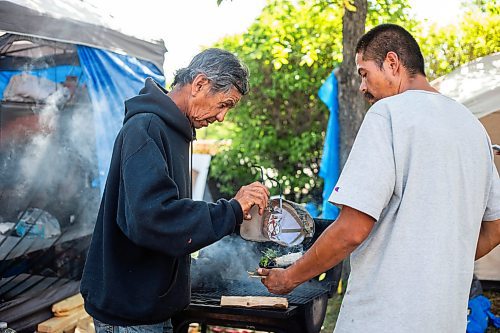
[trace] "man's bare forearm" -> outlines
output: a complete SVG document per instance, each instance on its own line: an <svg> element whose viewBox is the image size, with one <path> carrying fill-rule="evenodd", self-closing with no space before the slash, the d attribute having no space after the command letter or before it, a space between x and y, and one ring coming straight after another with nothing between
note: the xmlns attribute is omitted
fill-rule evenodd
<svg viewBox="0 0 500 333"><path fill-rule="evenodd" d="M346 257L366 239L372 230L374 223L374 219L367 215L350 207L344 206L338 219L330 226L326 229L314 244L304 255L304 256L287 269L259 269L259 272L263 277L262 281L269 291L276 294L284 294L288 293L300 284L326 271L338 263Z"/></svg>
<svg viewBox="0 0 500 333"><path fill-rule="evenodd" d="M369 234L373 226L374 220L370 217L349 207L345 207L337 220L325 230L314 244L304 255L304 256L288 269L288 274L291 280L297 285L310 279L328 270L343 260L359 246L366 238Z"/></svg>
<svg viewBox="0 0 500 333"><path fill-rule="evenodd" d="M477 245L475 258L476 260L484 256L500 244L500 219L493 221L484 221L482 222L478 241Z"/></svg>

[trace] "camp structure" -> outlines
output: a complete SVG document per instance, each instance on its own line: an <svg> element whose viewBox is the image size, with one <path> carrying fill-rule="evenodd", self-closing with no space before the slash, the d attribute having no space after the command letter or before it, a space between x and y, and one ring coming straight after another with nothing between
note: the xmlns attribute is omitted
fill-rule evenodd
<svg viewBox="0 0 500 333"><path fill-rule="evenodd" d="M137 93L148 76L165 85L162 67L166 50L162 40L152 40L130 34L116 25L112 17L85 2L76 0L15 0L0 2L0 290L0 319L19 332L33 332L37 324L51 317L50 305L78 292L81 275L107 173L114 140L122 124L124 113L123 101Z"/></svg>

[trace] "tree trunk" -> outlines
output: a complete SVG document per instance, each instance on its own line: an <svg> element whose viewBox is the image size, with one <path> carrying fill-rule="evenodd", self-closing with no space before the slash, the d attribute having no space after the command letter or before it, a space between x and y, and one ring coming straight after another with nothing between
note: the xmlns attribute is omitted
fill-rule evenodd
<svg viewBox="0 0 500 333"><path fill-rule="evenodd" d="M366 103L359 91L360 78L356 71L355 60L355 50L358 39L364 34L367 11L367 0L354 0L354 5L357 11L351 11L346 8L344 9L343 24L343 60L340 66L338 77L339 81L339 109L340 145L340 169L342 169L346 161L354 141L367 109ZM348 277L350 273L350 262L349 257L343 261L342 278L342 293L346 291Z"/></svg>
<svg viewBox="0 0 500 333"><path fill-rule="evenodd" d="M355 49L358 39L365 33L365 23L367 12L367 0L354 0L354 5L357 11L351 11L345 8L343 19L343 60L339 70L339 114L340 136L340 168L344 166L366 111L366 103L358 90L360 82L359 76L356 71L355 60Z"/></svg>

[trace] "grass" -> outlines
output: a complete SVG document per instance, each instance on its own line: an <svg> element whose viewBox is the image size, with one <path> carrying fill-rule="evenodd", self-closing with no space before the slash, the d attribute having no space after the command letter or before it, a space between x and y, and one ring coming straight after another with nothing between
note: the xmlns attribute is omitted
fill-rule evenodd
<svg viewBox="0 0 500 333"><path fill-rule="evenodd" d="M321 331L319 332L324 333L332 333L337 319L340 308L340 307L342 300L342 296L340 295L336 295L329 300L326 314Z"/></svg>

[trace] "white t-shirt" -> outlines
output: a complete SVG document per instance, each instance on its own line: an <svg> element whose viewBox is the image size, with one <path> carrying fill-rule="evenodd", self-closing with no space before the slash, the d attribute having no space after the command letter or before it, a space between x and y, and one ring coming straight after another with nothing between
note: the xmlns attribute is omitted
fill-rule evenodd
<svg viewBox="0 0 500 333"><path fill-rule="evenodd" d="M369 110L358 133L347 162L329 200L338 205L348 205L377 219L368 238L351 254L351 274L334 333L381 332L414 333L457 333L466 331L467 302L472 278L475 252L481 221L500 219L500 184L488 136L483 127L467 108L453 100L440 94L417 90L411 90L379 101Z"/></svg>

